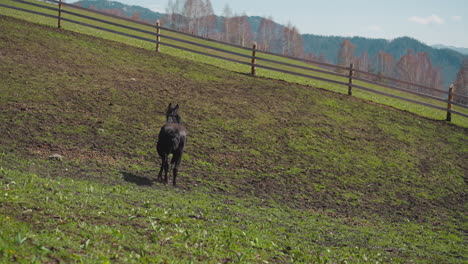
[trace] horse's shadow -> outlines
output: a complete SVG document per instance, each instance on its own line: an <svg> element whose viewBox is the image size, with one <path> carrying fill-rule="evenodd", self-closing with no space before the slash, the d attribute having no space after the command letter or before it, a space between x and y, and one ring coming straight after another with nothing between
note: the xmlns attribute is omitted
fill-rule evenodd
<svg viewBox="0 0 468 264"><path fill-rule="evenodd" d="M121 173L123 177L123 178L126 182L133 183L140 186L152 186L154 182L153 180L146 177L140 176L137 175L132 173L123 171Z"/></svg>

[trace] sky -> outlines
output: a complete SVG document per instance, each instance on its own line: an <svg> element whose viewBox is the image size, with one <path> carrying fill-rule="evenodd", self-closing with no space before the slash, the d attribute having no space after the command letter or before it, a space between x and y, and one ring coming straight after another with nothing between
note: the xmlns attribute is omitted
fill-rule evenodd
<svg viewBox="0 0 468 264"><path fill-rule="evenodd" d="M245 13L250 16L272 17L274 21L284 25L290 22L299 29L300 33L305 34L344 36L359 36L373 38L393 39L398 37L409 36L429 45L440 44L468 48L468 0L462 0L316 0L290 0L286 1L270 0L211 0L216 15L222 15L225 6L229 5L233 13L240 14ZM164 12L169 0L113 0L126 4L142 6L158 12Z"/></svg>

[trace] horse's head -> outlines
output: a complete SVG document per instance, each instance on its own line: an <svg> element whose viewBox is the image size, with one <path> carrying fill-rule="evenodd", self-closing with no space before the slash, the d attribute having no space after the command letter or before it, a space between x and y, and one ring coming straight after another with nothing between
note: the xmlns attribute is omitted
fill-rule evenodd
<svg viewBox="0 0 468 264"><path fill-rule="evenodd" d="M168 124L169 123L181 123L181 118L178 113L179 106L177 103L177 105L173 107L172 104L173 103L170 103L167 110L166 115Z"/></svg>

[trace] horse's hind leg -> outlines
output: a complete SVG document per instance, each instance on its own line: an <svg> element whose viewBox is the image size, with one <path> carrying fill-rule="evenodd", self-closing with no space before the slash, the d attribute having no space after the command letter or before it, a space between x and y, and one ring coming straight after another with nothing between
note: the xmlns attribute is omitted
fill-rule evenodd
<svg viewBox="0 0 468 264"><path fill-rule="evenodd" d="M178 166L179 168L180 161L178 161L174 164L173 171L173 186L176 186L176 180L178 172Z"/></svg>
<svg viewBox="0 0 468 264"><path fill-rule="evenodd" d="M158 179L161 183L163 180L162 174L165 172L166 172L165 175L166 181L167 183L167 178L168 156L166 155L162 155L161 158L161 166L158 175Z"/></svg>
<svg viewBox="0 0 468 264"><path fill-rule="evenodd" d="M158 175L157 180L160 181L162 180L162 176L164 163L164 159L162 156L161 160L162 158L160 169L158 173Z"/></svg>
<svg viewBox="0 0 468 264"><path fill-rule="evenodd" d="M176 186L176 180L178 172L178 168L181 162L182 156L182 151L178 151L173 154L173 158L172 158L171 162L173 165L173 186Z"/></svg>
<svg viewBox="0 0 468 264"><path fill-rule="evenodd" d="M168 184L168 179L169 163L169 159L167 155L166 157L163 165L164 167L164 183L167 184Z"/></svg>

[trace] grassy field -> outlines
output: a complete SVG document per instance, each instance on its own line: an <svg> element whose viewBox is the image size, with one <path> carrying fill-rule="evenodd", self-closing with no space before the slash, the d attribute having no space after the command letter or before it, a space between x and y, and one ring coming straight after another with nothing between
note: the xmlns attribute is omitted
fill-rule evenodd
<svg viewBox="0 0 468 264"><path fill-rule="evenodd" d="M362 90L355 89L353 95L357 97L411 112L423 116L439 120L444 120L447 112L380 95ZM229 62L223 60L176 49L163 45L161 49L163 53L198 62L202 62L229 70L242 73L250 73L250 66ZM143 48L150 50L155 50L155 43L135 39L63 21L61 26L66 29ZM312 79L290 75L270 70L258 69L257 74L262 77L284 80L289 82L314 86L340 93L347 93L347 87ZM411 99L445 108L447 103L381 87L363 82L355 81L358 85ZM193 42L227 50L251 56L251 51L211 42L162 30L161 34ZM98 26L149 39L155 39L154 35L138 32L64 13L63 17ZM347 78L339 77L328 74L310 71L259 60L258 63L265 66L278 68L280 69L343 82L348 82ZM56 19L48 18L0 7L0 13L38 23L54 26L58 25ZM126 21L66 7L65 9L73 12L148 31L155 32L155 28L151 26L146 26ZM179 42L162 37L162 42L180 46L202 52L206 52L250 63L250 59ZM259 58L263 58L301 66L316 68L316 66L285 58L268 54L258 53ZM56 16L58 12L7 0L0 0L1 3L41 12ZM452 115L452 122L468 128L468 118L457 115ZM454 110L468 114L468 110L454 105ZM41 5L56 6L41 2ZM38 2L35 0L25 0L29 2Z"/></svg>
<svg viewBox="0 0 468 264"><path fill-rule="evenodd" d="M321 89L275 80L255 78L224 69L102 39L0 16L0 132L0 262L39 263L388 263L467 263L466 236L466 202L465 198L468 150L468 129L444 122L432 120L403 111ZM154 182L159 163L155 148L156 135L164 121L164 111L170 101L181 104L181 114L189 131L187 151L183 159L177 189ZM53 154L63 155L61 162L48 157Z"/></svg>

